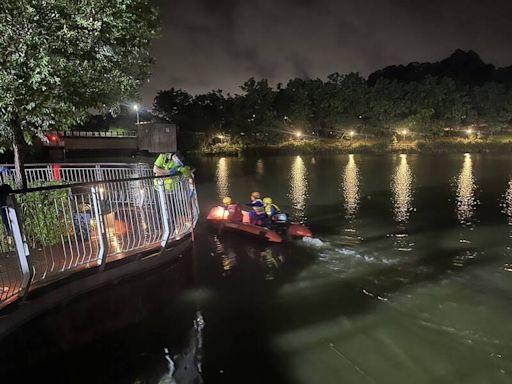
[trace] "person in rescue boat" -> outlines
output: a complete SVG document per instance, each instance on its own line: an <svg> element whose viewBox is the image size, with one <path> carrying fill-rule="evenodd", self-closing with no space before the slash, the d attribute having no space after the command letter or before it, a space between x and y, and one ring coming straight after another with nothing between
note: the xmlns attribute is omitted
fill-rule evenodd
<svg viewBox="0 0 512 384"><path fill-rule="evenodd" d="M223 198L223 207L225 212L227 212L227 220L230 222L242 222L243 220L243 216L241 208L239 204L233 201L231 197L228 196Z"/></svg>
<svg viewBox="0 0 512 384"><path fill-rule="evenodd" d="M261 196L259 192L252 192L250 197L251 201L250 206L252 207L252 211L249 214L250 223L254 225L259 225L264 226L266 218L265 210L263 201L261 200Z"/></svg>
<svg viewBox="0 0 512 384"><path fill-rule="evenodd" d="M159 155L155 161L153 169L155 176L177 176L182 175L186 177L191 176L192 173L189 167L184 165L183 160L183 156L178 152L172 152L168 153L163 153ZM169 178L164 179L164 184L167 191L171 191L173 187L178 181ZM155 178L155 185L157 185L158 180Z"/></svg>
<svg viewBox="0 0 512 384"><path fill-rule="evenodd" d="M272 221L275 215L280 212L280 208L276 205L273 202L272 198L266 196L263 200L265 213L266 217L265 222L265 227L270 228L272 224Z"/></svg>

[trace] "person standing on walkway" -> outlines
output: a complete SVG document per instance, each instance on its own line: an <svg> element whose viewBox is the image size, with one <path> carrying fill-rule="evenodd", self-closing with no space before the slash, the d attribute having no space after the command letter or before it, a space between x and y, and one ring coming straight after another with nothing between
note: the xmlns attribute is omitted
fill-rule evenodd
<svg viewBox="0 0 512 384"><path fill-rule="evenodd" d="M177 181L173 176L177 176L182 175L188 177L192 175L192 173L189 167L184 165L183 158L179 152L172 152L168 153L163 153L159 155L155 161L153 169L155 176L171 176L171 178L164 179L164 184L167 191L173 190L175 185ZM155 185L157 184L157 180L155 180Z"/></svg>

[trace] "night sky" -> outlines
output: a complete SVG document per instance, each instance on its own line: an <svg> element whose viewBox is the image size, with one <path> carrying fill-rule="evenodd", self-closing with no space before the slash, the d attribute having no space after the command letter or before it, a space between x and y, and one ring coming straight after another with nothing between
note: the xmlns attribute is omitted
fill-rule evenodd
<svg viewBox="0 0 512 384"><path fill-rule="evenodd" d="M173 87L184 89L194 94L214 89L235 93L239 91L239 85L251 76L268 78L273 85L293 77L323 77L334 72L346 73L354 71L366 76L375 70L394 64L406 64L412 61L436 61L444 58L458 48L475 50L487 62L502 66L512 65L512 1L444 0L269 0L153 0L160 8L162 27L161 38L154 43L152 53L156 60L151 78L143 91L144 104L150 106L157 91Z"/></svg>

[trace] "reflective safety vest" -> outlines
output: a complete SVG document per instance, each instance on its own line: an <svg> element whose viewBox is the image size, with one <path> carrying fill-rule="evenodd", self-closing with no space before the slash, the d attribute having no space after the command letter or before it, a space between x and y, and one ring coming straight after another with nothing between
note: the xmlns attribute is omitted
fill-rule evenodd
<svg viewBox="0 0 512 384"><path fill-rule="evenodd" d="M171 159L168 158L167 154L160 154L155 161L154 165L158 167L168 171L171 176L174 173L180 172L184 177L190 177L191 171L188 166L181 166ZM166 191L171 191L175 189L177 184L180 179L179 177L171 177L163 179ZM158 186L158 182L159 178L154 180L155 187Z"/></svg>
<svg viewBox="0 0 512 384"><path fill-rule="evenodd" d="M178 164L171 159L168 158L168 154L161 153L157 158L154 163L155 167L161 168L165 170L170 171L174 169L178 169L179 168Z"/></svg>
<svg viewBox="0 0 512 384"><path fill-rule="evenodd" d="M260 215L265 214L265 210L263 201L260 199L255 199L251 204L253 209L256 214Z"/></svg>

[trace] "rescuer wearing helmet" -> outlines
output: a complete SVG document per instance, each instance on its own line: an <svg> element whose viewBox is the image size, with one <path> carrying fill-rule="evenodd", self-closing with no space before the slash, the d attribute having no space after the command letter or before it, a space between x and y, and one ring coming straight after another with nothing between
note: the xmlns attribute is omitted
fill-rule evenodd
<svg viewBox="0 0 512 384"><path fill-rule="evenodd" d="M177 176L182 175L186 177L190 177L192 173L189 167L184 165L183 160L183 156L178 152L172 152L168 153L163 153L159 155L155 161L153 171L156 176ZM164 184L167 191L171 191L174 187L177 182L176 178L164 178ZM155 178L155 185L157 185L158 180Z"/></svg>
<svg viewBox="0 0 512 384"><path fill-rule="evenodd" d="M233 201L231 197L227 196L223 198L223 207L226 213L227 210L227 220L230 222L242 222L243 220L243 216L241 208L239 204Z"/></svg>
<svg viewBox="0 0 512 384"><path fill-rule="evenodd" d="M265 223L266 227L270 227L272 223L273 216L280 212L280 208L277 205L273 204L273 200L269 197L265 197L263 200L266 217Z"/></svg>
<svg viewBox="0 0 512 384"><path fill-rule="evenodd" d="M266 217L263 200L262 202L260 192L252 192L250 197L252 202L249 204L252 208L252 211L249 213L250 223L256 225L264 225Z"/></svg>

